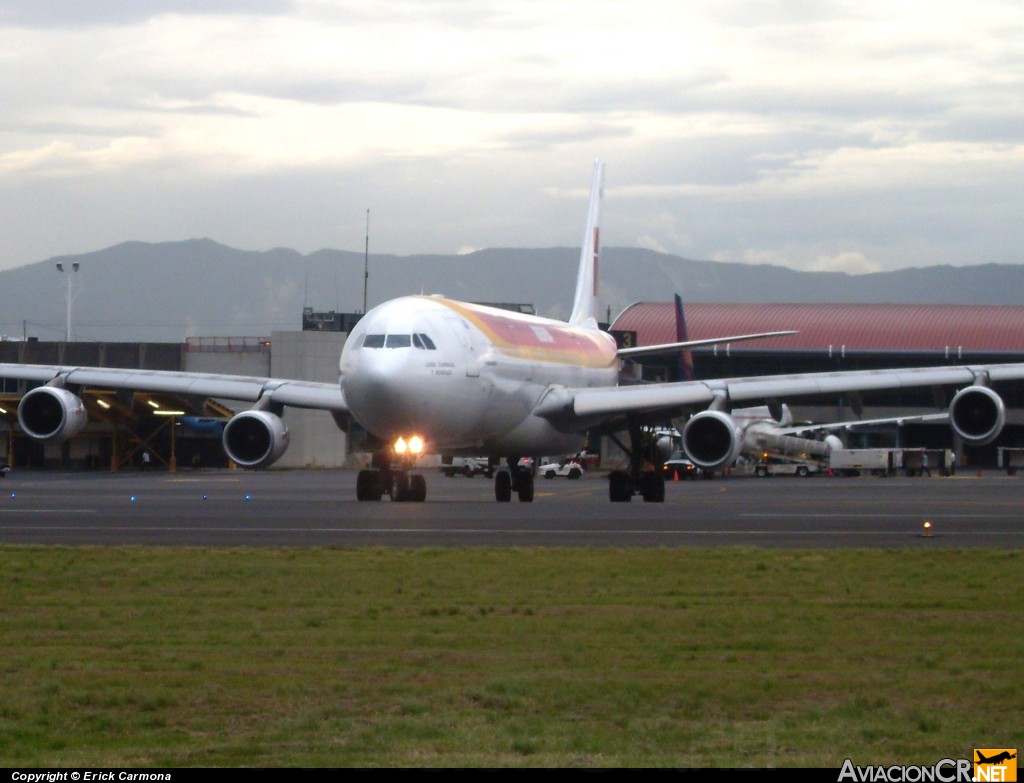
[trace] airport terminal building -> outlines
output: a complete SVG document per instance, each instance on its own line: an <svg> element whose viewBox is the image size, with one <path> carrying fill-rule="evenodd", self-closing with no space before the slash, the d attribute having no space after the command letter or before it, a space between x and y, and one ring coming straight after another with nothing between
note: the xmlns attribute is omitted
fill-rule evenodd
<svg viewBox="0 0 1024 783"><path fill-rule="evenodd" d="M778 374L1024 361L1024 306L888 305L790 305L690 303L684 307L688 340L779 330L798 330L796 335L694 350L692 364L696 379ZM90 420L82 432L66 443L41 443L19 433L16 411L20 397L32 387L24 382L0 381L0 452L13 466L119 470L140 468L146 452L154 465L178 468L227 466L219 440L224 421L250 405L234 401L92 389L81 394ZM354 318L304 318L304 332L275 332L266 338L192 338L184 343L76 343L25 341L0 341L0 363L120 367L300 379L332 383L338 380L338 358ZM821 422L879 418L938 412L948 406L952 391L939 388L785 400L798 420ZM358 467L366 463L363 432L342 432L328 412L288 409L284 417L291 434L290 446L276 467ZM675 308L671 302L643 302L628 306L610 325L621 341L638 346L677 341ZM945 424L906 424L860 429L844 434L849 446L958 447ZM996 446L1024 446L1024 388L996 387L1007 404L1007 426L995 445L962 451L967 464L995 465ZM628 382L681 379L681 354L665 354L625 368ZM590 451L603 454L602 443L593 443Z"/></svg>

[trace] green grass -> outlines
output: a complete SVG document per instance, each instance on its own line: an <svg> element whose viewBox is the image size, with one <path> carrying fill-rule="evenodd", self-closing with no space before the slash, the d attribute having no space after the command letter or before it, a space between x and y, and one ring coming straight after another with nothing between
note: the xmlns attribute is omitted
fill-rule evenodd
<svg viewBox="0 0 1024 783"><path fill-rule="evenodd" d="M849 756L858 764L932 764L944 757L969 756L973 747L1019 746L1019 698L1024 680L1024 555L1015 551L835 551L572 549L252 549L56 548L8 546L0 555L0 767L219 765L294 766L832 766Z"/></svg>

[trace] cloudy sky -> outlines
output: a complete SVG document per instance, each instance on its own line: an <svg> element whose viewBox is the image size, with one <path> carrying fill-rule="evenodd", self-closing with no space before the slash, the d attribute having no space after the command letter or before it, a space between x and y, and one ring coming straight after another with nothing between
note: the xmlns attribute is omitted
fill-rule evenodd
<svg viewBox="0 0 1024 783"><path fill-rule="evenodd" d="M369 208L371 253L450 253L491 246L543 247L579 244L593 159L607 161L604 243L647 247L690 257L860 272L944 263L1024 263L1024 5L1017 0L905 2L892 0L674 0L627 3L620 0L418 0L387 0L0 0L0 269L131 240L159 241L206 237L244 249L362 249Z"/></svg>

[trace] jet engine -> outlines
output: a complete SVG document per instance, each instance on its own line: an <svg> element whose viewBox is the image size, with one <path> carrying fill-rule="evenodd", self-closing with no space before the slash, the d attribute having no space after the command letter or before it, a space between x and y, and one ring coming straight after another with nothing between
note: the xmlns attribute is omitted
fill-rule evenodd
<svg viewBox="0 0 1024 783"><path fill-rule="evenodd" d="M992 442L1000 433L1005 423L1005 406L1000 396L988 387L980 386L972 386L960 390L954 397L949 408L949 421L953 431L971 445L981 446Z"/></svg>
<svg viewBox="0 0 1024 783"><path fill-rule="evenodd" d="M683 431L683 447L689 459L698 467L708 470L713 470L731 465L739 455L743 444L743 432L733 417L726 412L706 410L691 417Z"/></svg>
<svg viewBox="0 0 1024 783"><path fill-rule="evenodd" d="M83 428L87 420L86 412L82 400L62 387L44 386L32 390L24 395L18 407L17 415L22 430L31 437L38 440L65 440L74 436Z"/></svg>
<svg viewBox="0 0 1024 783"><path fill-rule="evenodd" d="M662 434L657 436L655 440L655 449L661 463L669 459L673 450L673 440L671 436L666 434Z"/></svg>
<svg viewBox="0 0 1024 783"><path fill-rule="evenodd" d="M272 464L283 455L289 445L289 433L287 427L279 416L264 410L252 410L236 414L224 427L222 438L223 448L230 459L242 467L257 469L267 467Z"/></svg>

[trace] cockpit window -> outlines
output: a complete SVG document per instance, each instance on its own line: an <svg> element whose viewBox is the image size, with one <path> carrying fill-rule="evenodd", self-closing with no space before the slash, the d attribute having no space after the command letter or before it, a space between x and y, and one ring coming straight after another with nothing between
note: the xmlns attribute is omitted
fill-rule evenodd
<svg viewBox="0 0 1024 783"><path fill-rule="evenodd" d="M365 334L362 339L361 348L404 348L413 347L424 350L437 350L435 344L428 335L421 333L415 334Z"/></svg>
<svg viewBox="0 0 1024 783"><path fill-rule="evenodd" d="M436 347L432 340L425 334L420 333L413 335L413 343L416 348L431 350L436 350Z"/></svg>

